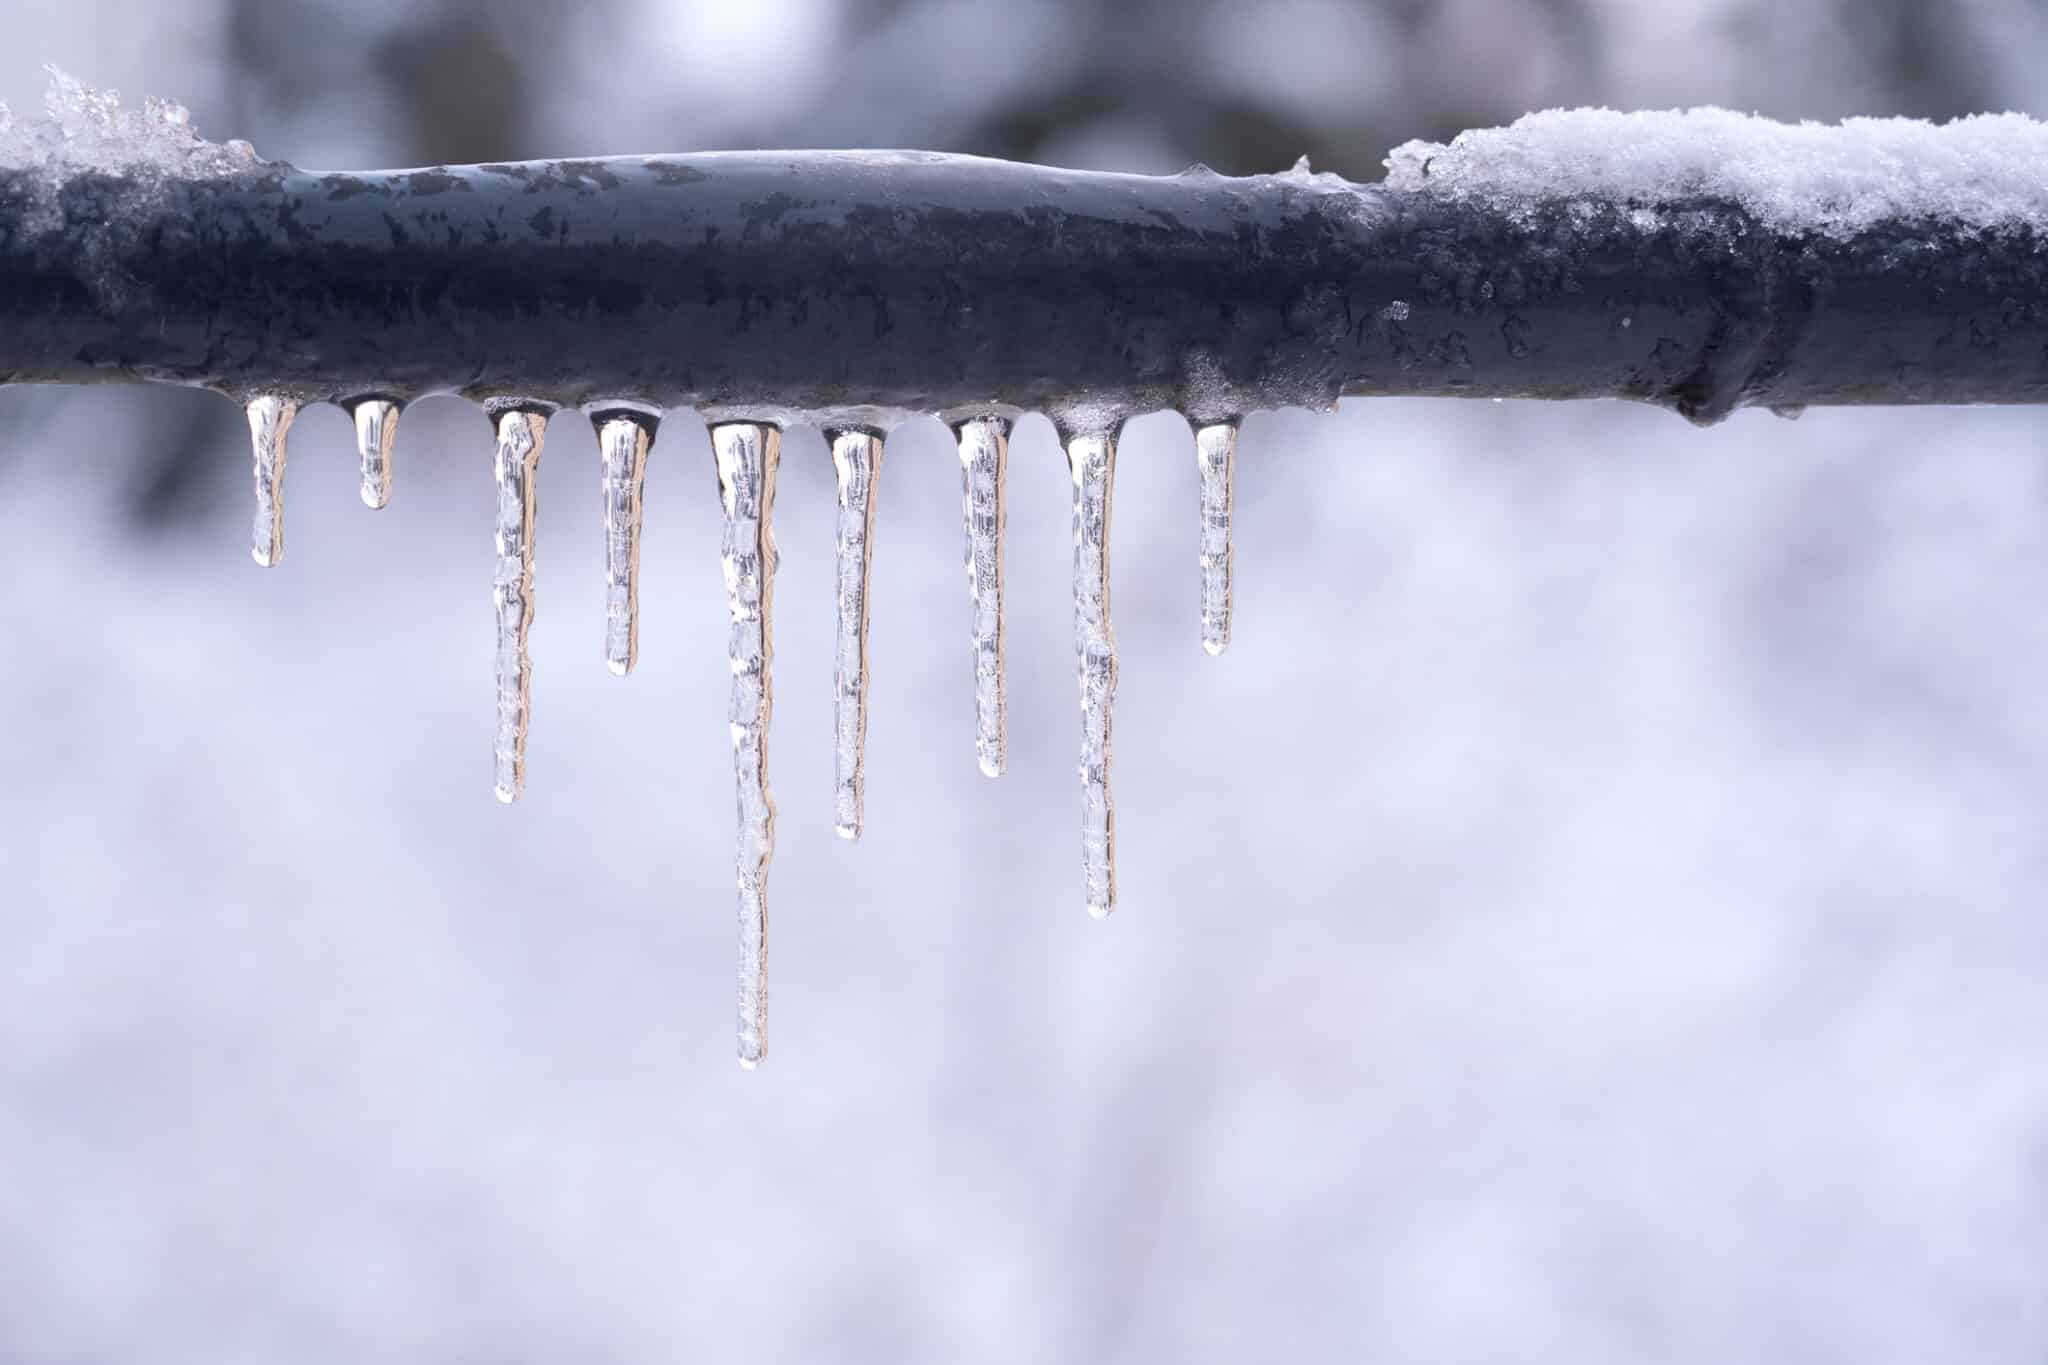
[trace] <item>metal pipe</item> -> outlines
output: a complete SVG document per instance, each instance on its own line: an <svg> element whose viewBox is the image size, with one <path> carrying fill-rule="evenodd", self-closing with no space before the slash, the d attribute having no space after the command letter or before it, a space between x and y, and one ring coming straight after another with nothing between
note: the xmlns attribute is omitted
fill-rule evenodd
<svg viewBox="0 0 2048 1365"><path fill-rule="evenodd" d="M2048 266L2031 232L1984 233L1940 220L1886 223L1850 239L1778 235L1730 203L1487 205L1300 174L1228 178L1197 168L1172 178L1086 173L935 154L802 152L627 158L328 175L265 162L245 175L148 185L121 175L77 171L53 187L34 170L0 170L0 379L15 383L168 382L309 401L410 400L431 392L575 405L618 399L733 418L881 429L910 414L972 415L1043 409L1070 431L1105 430L1134 413L1174 407L1200 425L1279 405L1329 406L1340 394L1645 399L1705 423L1747 404L2030 402L2048 400Z"/></svg>

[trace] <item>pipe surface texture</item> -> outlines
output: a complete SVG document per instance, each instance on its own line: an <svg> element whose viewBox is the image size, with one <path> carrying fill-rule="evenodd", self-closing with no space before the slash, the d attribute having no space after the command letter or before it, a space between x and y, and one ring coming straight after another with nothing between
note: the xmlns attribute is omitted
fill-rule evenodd
<svg viewBox="0 0 2048 1365"><path fill-rule="evenodd" d="M1171 178L1087 173L941 154L800 152L614 158L334 175L257 162L247 174L146 185L117 173L80 172L52 188L29 170L0 171L0 381L62 383L160 381L315 401L457 392L476 399L575 405L621 400L758 419L883 428L909 415L1045 410L1069 430L1105 429L1139 411L1179 408L1199 424L1286 404L1326 407L1350 394L1637 399L1711 422L1746 404L2036 402L2048 397L2048 274L2033 230L1987 232L1937 220L1883 222L1849 237L1772 233L1732 202L1699 201L1644 209L1581 200L1503 208L1300 173L1233 178L1196 168Z"/></svg>

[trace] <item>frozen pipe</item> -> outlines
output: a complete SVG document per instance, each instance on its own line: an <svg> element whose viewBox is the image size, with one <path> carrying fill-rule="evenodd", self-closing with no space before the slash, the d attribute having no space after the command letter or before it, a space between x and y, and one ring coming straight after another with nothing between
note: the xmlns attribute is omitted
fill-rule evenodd
<svg viewBox="0 0 2048 1365"><path fill-rule="evenodd" d="M930 153L729 153L325 174L254 160L244 172L160 181L89 169L48 184L37 170L0 170L0 378L12 383L169 382L299 402L410 401L434 392L571 407L617 399L725 418L879 430L910 414L971 417L1042 409L1069 431L1104 432L1136 412L1178 408L1199 426L1281 405L1327 406L1348 395L1641 399L1710 422L1743 405L2032 402L2048 397L2048 270L2033 230L1990 232L1939 216L1877 221L1846 236L1773 228L1736 202L1706 198L1643 209L1583 199L1516 205L1290 173L1231 179L1199 169L1169 177L1085 173Z"/></svg>

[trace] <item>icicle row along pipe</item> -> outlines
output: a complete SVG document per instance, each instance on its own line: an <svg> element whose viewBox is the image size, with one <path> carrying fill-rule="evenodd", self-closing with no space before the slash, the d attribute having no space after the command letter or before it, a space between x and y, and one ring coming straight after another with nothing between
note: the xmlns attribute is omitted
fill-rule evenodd
<svg viewBox="0 0 2048 1365"><path fill-rule="evenodd" d="M1675 162L1667 123L1655 155L1608 164L1567 147L1568 193L1510 183L1558 147L1477 143L1397 149L1388 186L1362 186L1306 170L1231 179L1198 167L1173 178L1096 174L916 152L727 153L322 174L193 141L182 165L0 167L0 379L13 383L159 382L210 387L245 403L254 448L256 561L279 562L286 435L303 404L331 400L352 412L367 505L389 502L396 423L406 403L444 392L483 402L497 438L497 795L510 802L524 786L534 580L534 476L550 414L572 404L592 416L601 460L606 570L605 663L625 674L638 657L637 573L644 473L662 412L692 407L711 423L723 516L736 803L740 1060L751 1067L766 1054L767 875L775 828L768 778L774 489L782 426L808 422L828 431L839 484L834 823L849 838L863 827L869 600L876 486L886 433L906 419L934 414L955 430L962 467L978 766L993 777L1005 768L1003 538L1009 433L1019 413L1045 411L1065 436L1072 485L1085 905L1100 916L1116 903L1109 716L1118 679L1107 580L1116 432L1134 414L1176 408L1196 430L1202 647L1220 654L1231 637L1233 484L1238 421L1251 411L1368 395L1640 399L1707 423L1749 404L1791 414L1819 403L2048 402L2048 210L2022 173L1993 219L1943 188L1939 166L1985 160L1931 157L1924 186L1885 160L1883 212L1863 199L1803 218L1784 208L1778 151L1710 118L1697 125L1759 159L1718 177L1684 154L1650 191L1624 183L1634 164ZM1807 130L1780 130L1810 163Z"/></svg>

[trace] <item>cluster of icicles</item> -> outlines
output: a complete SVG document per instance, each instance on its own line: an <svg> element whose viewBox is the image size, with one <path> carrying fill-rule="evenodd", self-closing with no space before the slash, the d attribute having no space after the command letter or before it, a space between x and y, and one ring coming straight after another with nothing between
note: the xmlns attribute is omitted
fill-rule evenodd
<svg viewBox="0 0 2048 1365"><path fill-rule="evenodd" d="M771 602L776 556L771 526L781 431L766 423L730 422L711 426L723 512L721 556L731 621L729 718L738 805L739 1059L750 1068L765 1056L767 874L776 816L766 773L766 734L770 710ZM1109 605L1108 539L1116 445L1114 434L1073 436L1066 446L1073 488L1075 635L1082 720L1083 863L1087 909L1099 918L1114 908L1114 827L1109 775L1111 707L1117 672ZM496 431L496 796L509 804L523 788L531 671L529 636L534 607L535 477L552 408L534 405L489 409ZM835 825L842 837L857 839L862 829L870 554L883 438L871 431L828 431L837 479L835 701ZM976 756L982 773L999 777L1005 766L1003 551L1005 474L1010 422L991 415L955 427L962 470L972 621ZM606 664L615 675L631 671L637 650L637 577L644 474L660 413L612 402L589 407L601 455L606 571ZM1202 644L1214 656L1229 643L1231 603L1231 515L1236 426L1226 423L1198 427ZM263 394L245 404L253 442L256 503L252 554L259 566L275 566L282 554L282 492L287 436L300 404L288 397ZM393 443L401 404L375 398L352 402L365 504L381 509L391 496Z"/></svg>

